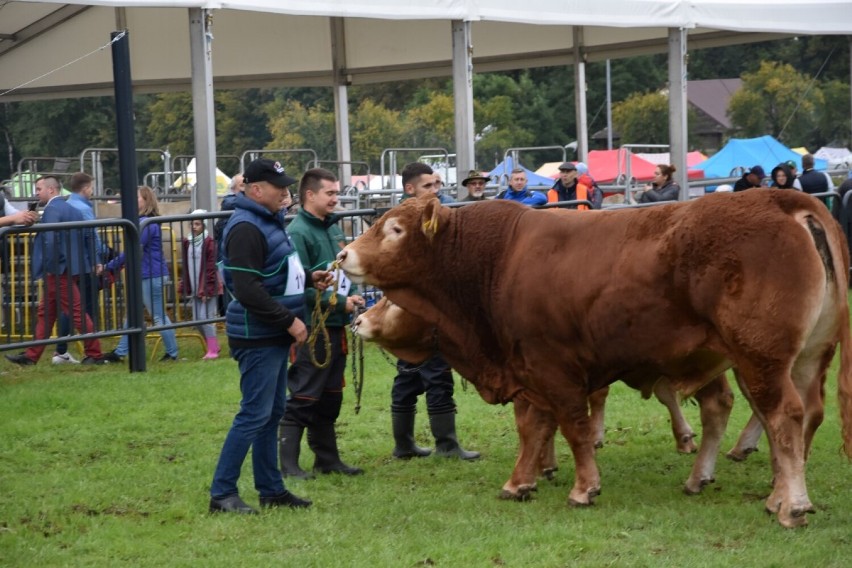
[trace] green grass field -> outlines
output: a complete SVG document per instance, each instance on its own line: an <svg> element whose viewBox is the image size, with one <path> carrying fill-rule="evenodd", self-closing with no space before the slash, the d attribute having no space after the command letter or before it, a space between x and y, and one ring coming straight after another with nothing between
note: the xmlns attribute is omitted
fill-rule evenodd
<svg viewBox="0 0 852 568"><path fill-rule="evenodd" d="M37 367L20 368L0 361L0 566L336 566L447 567L676 566L848 566L852 557L852 468L841 453L834 376L830 374L825 422L817 435L808 469L809 494L817 509L806 529L786 530L762 510L771 477L766 444L744 464L720 458L714 483L701 496L687 497L681 490L694 458L676 454L665 408L617 383L607 406L607 445L597 454L604 488L594 507L574 510L565 505L574 470L566 442L557 440L560 468L554 481L541 480L534 500L522 504L496 498L515 462L517 443L511 407L485 405L473 388L457 388L459 438L465 447L481 451L483 459L471 463L434 458L405 461L391 459L389 393L394 370L377 351L367 348L366 381L361 413L354 414L354 393L348 388L338 428L343 459L368 471L356 479L333 476L287 483L290 490L315 502L309 511L274 510L252 517L207 514L208 490L217 455L239 401L236 362L226 358L205 363L198 341L181 340L183 362L150 364L147 374L128 374L125 367L53 367L45 356ZM730 448L749 413L739 392L723 449ZM248 461L239 487L246 502L257 505ZM423 400L417 424L418 444L432 446ZM684 410L696 431L700 432L697 406L687 403ZM305 448L302 466L311 465Z"/></svg>

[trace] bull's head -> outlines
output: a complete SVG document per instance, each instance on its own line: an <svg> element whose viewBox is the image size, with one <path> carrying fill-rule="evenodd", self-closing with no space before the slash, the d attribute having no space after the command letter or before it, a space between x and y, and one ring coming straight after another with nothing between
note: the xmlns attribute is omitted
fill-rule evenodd
<svg viewBox="0 0 852 568"><path fill-rule="evenodd" d="M428 257L435 237L446 230L453 212L448 208L442 207L437 197L433 195L426 195L416 199L410 199L389 211L373 226L338 254L338 260L341 267L354 282L364 282L383 288L406 286L419 277L412 269L412 263L406 259Z"/></svg>
<svg viewBox="0 0 852 568"><path fill-rule="evenodd" d="M384 297L372 307L357 317L352 326L353 331L367 341L375 342L381 347L389 351L400 358L413 363L419 363L435 354L435 327L419 317L404 310Z"/></svg>

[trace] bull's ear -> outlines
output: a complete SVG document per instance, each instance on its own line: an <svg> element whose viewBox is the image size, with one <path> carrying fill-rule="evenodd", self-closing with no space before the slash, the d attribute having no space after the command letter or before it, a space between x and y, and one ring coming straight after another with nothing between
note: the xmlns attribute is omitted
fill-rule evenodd
<svg viewBox="0 0 852 568"><path fill-rule="evenodd" d="M421 217L422 225L422 230L425 236L431 241L438 232L442 229L441 224L441 212L442 208L439 200L436 198L428 200L425 206Z"/></svg>

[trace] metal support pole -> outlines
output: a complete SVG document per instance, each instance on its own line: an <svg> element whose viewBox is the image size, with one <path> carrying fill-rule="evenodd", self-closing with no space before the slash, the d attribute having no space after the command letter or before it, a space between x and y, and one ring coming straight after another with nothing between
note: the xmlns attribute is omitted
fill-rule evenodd
<svg viewBox="0 0 852 568"><path fill-rule="evenodd" d="M337 147L337 159L341 163L341 188L351 185L351 164L347 163L352 161L351 156L351 145L349 127L348 89L349 82L345 74L347 65L344 18L339 17L330 17L331 35L333 79L334 83L333 88L335 115L335 127Z"/></svg>
<svg viewBox="0 0 852 568"><path fill-rule="evenodd" d="M606 115L607 119L607 149L612 151L613 145L613 136L612 113L611 73L611 64L610 59L606 59L606 101L607 111Z"/></svg>
<svg viewBox="0 0 852 568"><path fill-rule="evenodd" d="M473 113L473 93L472 82L473 72L472 55L473 51L471 29L471 24L467 21L453 20L452 24L453 52L453 81L455 121L456 181L464 179L469 171L475 168L474 126ZM458 199L464 199L467 195L467 188L458 184Z"/></svg>
<svg viewBox="0 0 852 568"><path fill-rule="evenodd" d="M669 116L670 162L676 169L673 179L681 186L680 200L685 200L689 198L689 193L686 155L688 146L687 89L687 31L683 28L670 28L668 35L668 68L669 90Z"/></svg>
<svg viewBox="0 0 852 568"><path fill-rule="evenodd" d="M139 222L138 211L136 159L132 100L132 83L129 50L129 32L124 30L111 33L115 100L122 216L138 227ZM132 278L127 280L127 318L129 327L144 327L142 312L142 287L140 278ZM145 372L144 332L129 334L129 364L131 372ZM128 246L126 250L126 264L137 267L141 267L141 249L137 240L129 239L125 242L136 242L136 246Z"/></svg>
<svg viewBox="0 0 852 568"><path fill-rule="evenodd" d="M573 46L575 90L576 133L577 145L577 156L579 161L588 162L588 135L586 89L584 42L584 31L582 26L573 26Z"/></svg>
<svg viewBox="0 0 852 568"><path fill-rule="evenodd" d="M196 207L211 211L216 210L216 149L212 65L212 12L206 9L190 8L189 13L191 68L191 76L196 166L196 186L194 194Z"/></svg>

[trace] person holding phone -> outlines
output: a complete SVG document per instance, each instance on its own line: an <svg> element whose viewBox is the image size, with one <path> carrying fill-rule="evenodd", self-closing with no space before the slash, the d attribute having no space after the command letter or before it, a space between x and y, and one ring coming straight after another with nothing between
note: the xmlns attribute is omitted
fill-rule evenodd
<svg viewBox="0 0 852 568"><path fill-rule="evenodd" d="M6 199L4 191L0 190L0 227L17 225L30 226L34 224L39 218L36 209L39 202L33 201L28 204L29 211L20 211L16 208Z"/></svg>

